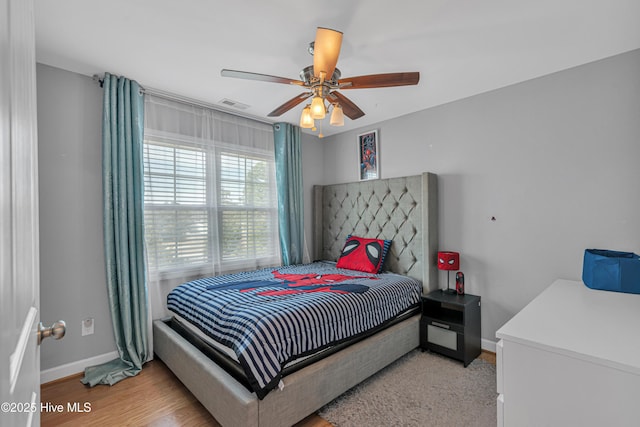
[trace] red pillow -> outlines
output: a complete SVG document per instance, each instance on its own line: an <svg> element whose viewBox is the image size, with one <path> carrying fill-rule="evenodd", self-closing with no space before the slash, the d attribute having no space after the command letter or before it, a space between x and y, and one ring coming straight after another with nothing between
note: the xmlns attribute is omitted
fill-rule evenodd
<svg viewBox="0 0 640 427"><path fill-rule="evenodd" d="M348 236L344 246L340 257L337 262L336 267L372 273L379 273L382 269L385 257L391 241L383 240L379 239L363 238L356 236Z"/></svg>

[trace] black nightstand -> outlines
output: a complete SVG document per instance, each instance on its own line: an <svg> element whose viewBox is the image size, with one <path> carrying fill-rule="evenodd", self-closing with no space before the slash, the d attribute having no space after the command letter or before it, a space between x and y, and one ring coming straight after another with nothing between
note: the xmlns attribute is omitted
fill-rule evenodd
<svg viewBox="0 0 640 427"><path fill-rule="evenodd" d="M452 294L438 290L422 296L422 317L420 323L420 345L422 349L434 351L463 362L465 367L481 353L481 296L466 294L462 295Z"/></svg>

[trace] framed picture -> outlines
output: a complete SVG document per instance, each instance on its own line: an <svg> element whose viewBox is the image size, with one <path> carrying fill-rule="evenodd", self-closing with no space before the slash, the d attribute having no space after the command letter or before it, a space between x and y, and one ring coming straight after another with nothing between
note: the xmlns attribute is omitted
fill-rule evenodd
<svg viewBox="0 0 640 427"><path fill-rule="evenodd" d="M359 164L359 179L362 180L379 179L379 147L378 134L377 130L373 130L357 135L358 142Z"/></svg>

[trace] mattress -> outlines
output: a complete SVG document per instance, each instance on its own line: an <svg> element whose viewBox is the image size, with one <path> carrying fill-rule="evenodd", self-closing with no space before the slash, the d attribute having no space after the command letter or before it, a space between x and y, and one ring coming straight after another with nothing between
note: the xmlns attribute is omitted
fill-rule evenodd
<svg viewBox="0 0 640 427"><path fill-rule="evenodd" d="M363 335L391 321L399 314L419 304L422 284L415 279L391 273L373 274L337 268L333 262L315 262L315 263L261 270L201 279L183 284L174 289L168 296L168 308L208 337L231 350L242 367L251 388L261 400L269 391L277 386L285 368L290 362Z"/></svg>
<svg viewBox="0 0 640 427"><path fill-rule="evenodd" d="M215 361L219 361L221 356L227 360L227 363L232 362L241 369L237 356L232 349L214 340L202 332L197 326L192 324L185 319L175 313L170 321L165 321L171 328L175 330L184 337L191 340L196 339L195 345L209 347L209 351L202 351ZM372 330L368 333L343 342L339 345L331 345L326 347L311 354L297 358L285 364L283 371L283 376L292 373L301 368L311 363L323 358L376 332L406 319L412 316L420 313L420 306L413 306L389 321ZM234 368L231 374L235 377L250 390L252 390L243 374L238 378L238 369Z"/></svg>
<svg viewBox="0 0 640 427"><path fill-rule="evenodd" d="M213 347L216 351L221 353L235 363L239 363L237 355L230 347L216 341L207 335L197 326L191 323L179 315L174 314L174 318L188 333L197 337L209 346ZM290 368L312 356L311 354L309 355L300 357L287 363L283 368ZM332 347L328 347L317 352L329 351Z"/></svg>

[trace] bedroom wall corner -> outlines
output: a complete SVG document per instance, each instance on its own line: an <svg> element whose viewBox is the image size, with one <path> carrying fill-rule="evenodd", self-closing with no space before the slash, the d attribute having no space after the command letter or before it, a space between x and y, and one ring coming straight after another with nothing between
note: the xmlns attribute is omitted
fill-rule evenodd
<svg viewBox="0 0 640 427"><path fill-rule="evenodd" d="M310 261L314 261L313 212L314 207L313 196L313 185L323 185L324 178L323 174L324 168L324 154L323 141L316 136L301 132L301 143L302 147L301 151L302 159L304 198L304 211L305 247L305 252L308 256Z"/></svg>
<svg viewBox="0 0 640 427"><path fill-rule="evenodd" d="M92 361L116 350L108 301L105 274L103 243L102 210L101 136L102 118L102 89L89 77L37 63L37 96L39 148L41 300L41 320L47 326L60 319L67 322L67 333L61 341L47 340L41 345L41 369L45 380L53 380L58 372L70 375L70 367L80 373L86 364L82 361ZM94 318L94 334L82 336L82 319Z"/></svg>

